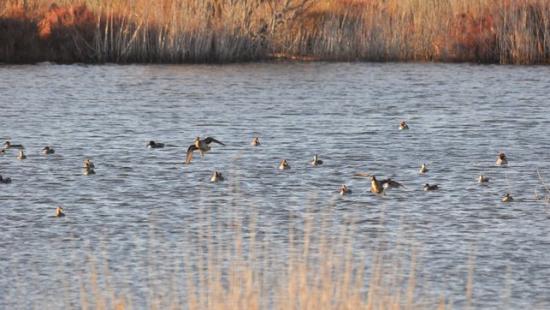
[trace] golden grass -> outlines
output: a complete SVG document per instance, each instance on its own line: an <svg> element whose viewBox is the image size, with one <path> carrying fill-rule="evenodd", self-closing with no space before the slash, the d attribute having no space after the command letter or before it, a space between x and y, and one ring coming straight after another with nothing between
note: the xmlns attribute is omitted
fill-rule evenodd
<svg viewBox="0 0 550 310"><path fill-rule="evenodd" d="M0 62L29 62L45 60L63 62L228 62L280 58L340 60L399 61L461 61L495 63L537 64L550 62L550 2L543 0L494 1L488 0L241 0L118 0L110 1L88 0L64 0L55 2L47 0L8 0L0 3Z"/></svg>
<svg viewBox="0 0 550 310"><path fill-rule="evenodd" d="M449 307L444 296L431 296L417 289L417 265L415 248L398 244L394 249L380 247L369 255L362 251L360 256L355 248L359 239L351 228L335 236L326 233L333 228L328 222L320 223L307 219L304 229L305 233L290 232L288 251L283 253L271 249L270 239L262 236L262 241L257 240L253 223L245 227L234 224L230 229L232 238L222 243L215 236L227 232L227 228L210 228L200 234L198 242L202 244L200 251L191 256L183 255L181 259L184 267L173 274L174 281L165 281L159 286L149 286L147 307L157 309L346 309L445 309ZM103 272L97 270L97 260L91 259L89 273L84 276L80 292L80 308L127 309L146 306L136 296L116 290L112 287L112 278L118 275L109 273L109 267L104 264ZM468 285L465 289L466 296L471 299L473 267L468 273ZM157 262L153 258L149 264L178 265L180 262Z"/></svg>
<svg viewBox="0 0 550 310"><path fill-rule="evenodd" d="M541 0L501 1L479 0L474 1L454 0L253 0L164 0L160 1L132 0L99 1L95 0L67 0L55 2L44 0L9 0L0 4L0 62L25 62L46 61L69 62L164 62L171 63L194 62L230 62L280 58L312 60L429 61L460 61L494 63L537 64L550 62L550 2Z"/></svg>

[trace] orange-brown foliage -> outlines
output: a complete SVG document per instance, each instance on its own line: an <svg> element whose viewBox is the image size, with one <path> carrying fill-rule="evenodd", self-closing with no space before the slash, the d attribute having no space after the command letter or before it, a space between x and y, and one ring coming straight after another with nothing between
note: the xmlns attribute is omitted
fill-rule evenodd
<svg viewBox="0 0 550 310"><path fill-rule="evenodd" d="M550 63L550 3L542 0L502 1L424 0L291 0L287 1L265 0L164 0L155 2L144 0L117 0L100 2L84 0L66 0L62 6L51 4L51 0L10 0L0 6L0 62L25 62L44 61L67 62L219 62L242 61L280 57L292 59L370 60L379 61L460 61L496 63Z"/></svg>
<svg viewBox="0 0 550 310"><path fill-rule="evenodd" d="M90 61L92 54L89 48L94 40L97 19L94 13L83 4L74 6L72 5L60 7L53 3L48 10L37 22L37 28L38 36L48 48L50 60L60 62Z"/></svg>
<svg viewBox="0 0 550 310"><path fill-rule="evenodd" d="M63 35L64 29L72 28L83 33L93 33L96 20L95 14L94 14L84 5L60 7L54 4L53 4L43 18L38 23L39 37L44 40L50 39L55 31L55 35Z"/></svg>
<svg viewBox="0 0 550 310"><path fill-rule="evenodd" d="M488 10L484 10L481 15L473 14L472 12L462 13L455 16L451 24L451 31L450 36L454 42L450 49L454 51L452 58L459 60L464 59L470 61L489 62L495 58L497 38L494 19L493 15Z"/></svg>

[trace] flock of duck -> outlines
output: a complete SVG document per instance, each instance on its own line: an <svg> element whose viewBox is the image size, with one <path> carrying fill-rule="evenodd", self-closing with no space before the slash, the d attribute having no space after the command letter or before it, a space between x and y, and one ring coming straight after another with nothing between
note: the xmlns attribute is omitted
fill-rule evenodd
<svg viewBox="0 0 550 310"><path fill-rule="evenodd" d="M196 137L193 143L188 148L186 153L185 164L190 164L193 158L193 152L198 151L202 159L211 149L211 144L214 143L225 146L222 142L211 137L203 139ZM367 173L356 173L355 176L364 177L370 177L371 182L370 191L375 194L379 195L383 195L386 189L403 187L403 184L390 178L386 179L377 179L375 175L371 175ZM27 158L24 151L24 146L20 144L13 144L9 140L5 142L0 150L0 155L4 155L9 150L18 150L17 159L24 160ZM95 164L89 159L84 159L82 168L84 175L91 175L95 174ZM503 153L499 153L495 164L498 166L506 166L508 162L506 155ZM218 171L214 171L210 179L211 182L219 182L224 180L222 173ZM353 192L346 184L342 184L339 190L339 195L347 195ZM152 141L147 144L147 147L153 149L164 148L166 144ZM279 164L278 169L283 170L292 169L286 159L282 159ZM426 183L423 188L424 191L434 191L439 189L439 185ZM45 146L41 151L41 155L47 155L54 154L55 150L50 146ZM321 166L323 162L316 153L310 163L313 166ZM8 184L12 182L11 178L0 175L0 184ZM66 216L62 207L57 207L55 211L55 216L59 217ZM510 193L506 193L501 200L503 202L512 202L513 198ZM489 182L489 178L481 174L477 179L480 184ZM406 121L400 121L399 130L408 130L409 127ZM419 174L424 174L429 171L427 165L423 163L419 170ZM259 137L254 137L250 144L253 146L261 146Z"/></svg>

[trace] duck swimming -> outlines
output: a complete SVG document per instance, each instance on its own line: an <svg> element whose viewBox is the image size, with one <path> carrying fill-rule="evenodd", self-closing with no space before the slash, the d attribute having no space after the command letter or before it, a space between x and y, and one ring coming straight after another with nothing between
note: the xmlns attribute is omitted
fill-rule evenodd
<svg viewBox="0 0 550 310"><path fill-rule="evenodd" d="M224 181L224 178L221 172L215 171L214 171L211 177L210 181L216 183L214 182Z"/></svg>
<svg viewBox="0 0 550 310"><path fill-rule="evenodd" d="M489 178L483 175L480 175L478 178L478 183L485 183L489 182Z"/></svg>
<svg viewBox="0 0 550 310"><path fill-rule="evenodd" d="M0 184L10 184L11 182L11 178L3 178L1 174L0 177Z"/></svg>
<svg viewBox="0 0 550 310"><path fill-rule="evenodd" d="M319 159L318 155L316 155L318 154L314 155L313 160L312 159L311 163L313 166L318 166L323 164L323 161Z"/></svg>
<svg viewBox="0 0 550 310"><path fill-rule="evenodd" d="M61 207L57 207L55 213L56 211L55 216L56 217L64 217L65 215L64 211L63 213L63 208Z"/></svg>
<svg viewBox="0 0 550 310"><path fill-rule="evenodd" d="M55 152L55 150L49 146L47 146L43 148L41 152L43 155L54 154Z"/></svg>
<svg viewBox="0 0 550 310"><path fill-rule="evenodd" d="M204 158L204 154L211 150L210 144L213 142L217 143L221 145L226 146L223 143L211 137L208 137L202 140L201 141L200 137L196 137L193 144L189 146L186 155L186 159L185 163L188 164L192 161L193 152L197 150L200 152L202 158L203 156Z"/></svg>
<svg viewBox="0 0 550 310"><path fill-rule="evenodd" d="M505 154L503 153L499 153L499 154L496 161L496 165L499 166L504 166L508 164L508 162Z"/></svg>
<svg viewBox="0 0 550 310"><path fill-rule="evenodd" d="M371 176L371 192L376 194L380 194L383 193L384 189L381 183L377 180L375 176Z"/></svg>
<svg viewBox="0 0 550 310"><path fill-rule="evenodd" d="M431 185L427 183L426 183L423 188L424 191L432 191L440 189L438 188L440 187L436 184Z"/></svg>
<svg viewBox="0 0 550 310"><path fill-rule="evenodd" d="M6 149L24 149L24 146L19 144L12 144L11 141L7 140L9 141L5 141L4 145L3 143L3 148Z"/></svg>
<svg viewBox="0 0 550 310"><path fill-rule="evenodd" d="M83 161L83 174L86 175L91 175L95 174L94 167L95 169L95 166L91 160L87 159Z"/></svg>
<svg viewBox="0 0 550 310"><path fill-rule="evenodd" d="M422 174L423 174L429 171L425 163L423 163L420 168L419 173Z"/></svg>
<svg viewBox="0 0 550 310"><path fill-rule="evenodd" d="M19 160L23 160L27 158L27 156L25 155L23 150L21 149L20 148L17 158Z"/></svg>
<svg viewBox="0 0 550 310"><path fill-rule="evenodd" d="M259 138L260 137L254 137L251 143L252 146L257 146L261 145Z"/></svg>
<svg viewBox="0 0 550 310"><path fill-rule="evenodd" d="M339 190L339 194L343 196L344 195L350 194L352 193L351 189L350 189L344 184L342 184Z"/></svg>
<svg viewBox="0 0 550 310"><path fill-rule="evenodd" d="M399 130L408 130L409 128L408 123L407 125L406 121L401 121L399 126Z"/></svg>
<svg viewBox="0 0 550 310"><path fill-rule="evenodd" d="M164 148L164 143L158 143L152 140L147 144L148 149L149 148L153 148L151 149L160 148Z"/></svg>
<svg viewBox="0 0 550 310"><path fill-rule="evenodd" d="M290 169L290 167L286 159L283 159L280 163L280 164L278 168L280 170L285 170Z"/></svg>
<svg viewBox="0 0 550 310"><path fill-rule="evenodd" d="M508 193L507 193L502 197L501 201L504 202L509 202L513 201L513 200L512 196Z"/></svg>

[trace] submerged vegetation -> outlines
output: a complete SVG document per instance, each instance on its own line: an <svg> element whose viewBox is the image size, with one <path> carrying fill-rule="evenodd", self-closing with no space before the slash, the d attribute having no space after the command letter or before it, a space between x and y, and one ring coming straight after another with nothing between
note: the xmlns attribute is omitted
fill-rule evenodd
<svg viewBox="0 0 550 310"><path fill-rule="evenodd" d="M119 63L142 62L182 63L187 62L228 62L262 60L278 58L289 59L474 62L512 64L545 64L550 62L550 3L545 0L475 0L199 0L122 0L106 1L84 0L7 0L0 3L0 62L12 63L50 61L66 63L78 62L93 63L114 62Z"/></svg>

